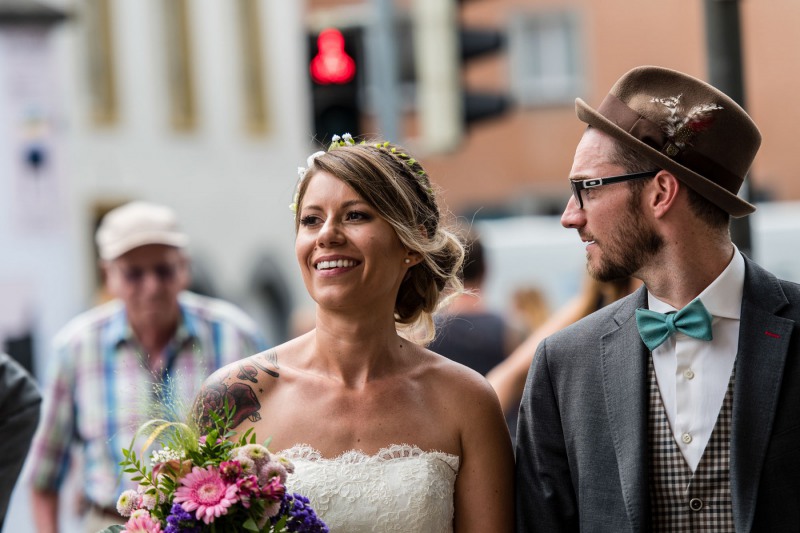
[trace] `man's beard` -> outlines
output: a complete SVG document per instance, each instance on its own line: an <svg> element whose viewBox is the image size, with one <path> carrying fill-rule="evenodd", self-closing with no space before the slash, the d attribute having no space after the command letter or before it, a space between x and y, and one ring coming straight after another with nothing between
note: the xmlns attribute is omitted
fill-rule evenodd
<svg viewBox="0 0 800 533"><path fill-rule="evenodd" d="M606 282L628 278L641 269L664 245L664 239L634 210L634 206L638 204L638 195L634 195L618 223L618 233L602 241L602 253L599 264L595 267L590 261L587 266L590 275L599 281Z"/></svg>

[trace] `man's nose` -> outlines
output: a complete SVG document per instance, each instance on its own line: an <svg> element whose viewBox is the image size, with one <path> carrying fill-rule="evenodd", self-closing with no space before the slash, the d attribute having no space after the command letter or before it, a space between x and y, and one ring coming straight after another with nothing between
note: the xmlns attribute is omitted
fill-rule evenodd
<svg viewBox="0 0 800 533"><path fill-rule="evenodd" d="M561 217L561 223L564 228L574 228L581 227L585 222L585 215L584 210L580 208L575 197L571 195L567 202L567 203Z"/></svg>

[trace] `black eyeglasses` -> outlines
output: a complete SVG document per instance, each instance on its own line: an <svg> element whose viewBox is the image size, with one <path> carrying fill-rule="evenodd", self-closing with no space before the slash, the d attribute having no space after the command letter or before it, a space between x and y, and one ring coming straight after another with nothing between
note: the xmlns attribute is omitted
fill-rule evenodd
<svg viewBox="0 0 800 533"><path fill-rule="evenodd" d="M590 189L606 185L642 178L655 176L660 170L649 171L627 174L610 177L581 180L570 180L573 195L580 209L584 209L581 191L585 189Z"/></svg>

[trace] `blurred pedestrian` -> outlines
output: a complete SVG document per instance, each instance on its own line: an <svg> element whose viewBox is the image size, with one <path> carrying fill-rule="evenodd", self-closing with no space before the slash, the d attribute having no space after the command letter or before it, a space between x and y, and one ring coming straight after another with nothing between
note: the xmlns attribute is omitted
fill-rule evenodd
<svg viewBox="0 0 800 533"><path fill-rule="evenodd" d="M465 257L462 269L462 278L465 291L457 295L436 318L436 336L429 345L429 349L471 368L484 375L506 358L522 342L522 333L510 325L504 316L487 308L482 292L487 269L484 247L480 238L474 231L468 232L465 242Z"/></svg>
<svg viewBox="0 0 800 533"><path fill-rule="evenodd" d="M527 374L539 343L545 338L614 301L629 294L640 285L639 281L632 278L602 282L593 278L587 274L578 293L549 317L538 327L504 360L487 374L487 378L497 394L504 412L510 417L516 414L523 391Z"/></svg>
<svg viewBox="0 0 800 533"><path fill-rule="evenodd" d="M12 492L29 449L40 415L41 394L34 380L21 364L6 354L0 352L0 434L2 438L0 442L0 531L2 529Z"/></svg>
<svg viewBox="0 0 800 533"><path fill-rule="evenodd" d="M129 446L134 432L157 402L170 401L161 408L177 407L182 399L188 407L203 381L215 369L267 348L266 343L252 320L232 304L185 291L190 281L187 236L179 229L175 214L167 207L144 202L132 202L108 212L95 233L106 289L115 299L75 318L55 336L51 378L45 390L42 418L32 448L28 475L33 487L32 507L39 532L57 531L59 491L68 471L73 447L81 452L79 483L86 531L95 532L113 522L123 522L115 508L117 497L125 487L119 465L122 448ZM155 398L153 389L161 383L168 398Z"/></svg>
<svg viewBox="0 0 800 533"><path fill-rule="evenodd" d="M545 295L541 288L536 286L520 286L514 290L511 303L512 309L512 319L523 330L525 335L529 335L543 325L550 315L549 306Z"/></svg>
<svg viewBox="0 0 800 533"><path fill-rule="evenodd" d="M736 195L761 143L761 134L746 112L718 89L685 74L660 67L639 67L623 75L597 110L576 99L577 116L589 125L578 145L569 178L573 193L561 217L564 227L576 229L586 248L588 270L596 279L611 280L631 275L643 281L645 286L540 342L522 398L517 442L517 527L519 531L705 531L796 531L800 522L800 430L800 286L777 278L741 254L730 239L730 218L751 214L756 208Z"/></svg>

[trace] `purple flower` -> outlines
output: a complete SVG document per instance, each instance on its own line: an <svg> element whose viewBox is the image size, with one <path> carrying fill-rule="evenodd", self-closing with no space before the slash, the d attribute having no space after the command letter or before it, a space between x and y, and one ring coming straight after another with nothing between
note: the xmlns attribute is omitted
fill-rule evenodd
<svg viewBox="0 0 800 533"><path fill-rule="evenodd" d="M201 527L191 513L185 511L179 503L173 503L170 513L166 520L167 522L167 526L163 533L201 533Z"/></svg>
<svg viewBox="0 0 800 533"><path fill-rule="evenodd" d="M286 523L287 531L295 533L329 533L329 529L319 518L311 507L308 498L296 493L292 494L286 493L282 501L280 511L277 516L272 519L274 524L280 516L288 515L289 517Z"/></svg>

